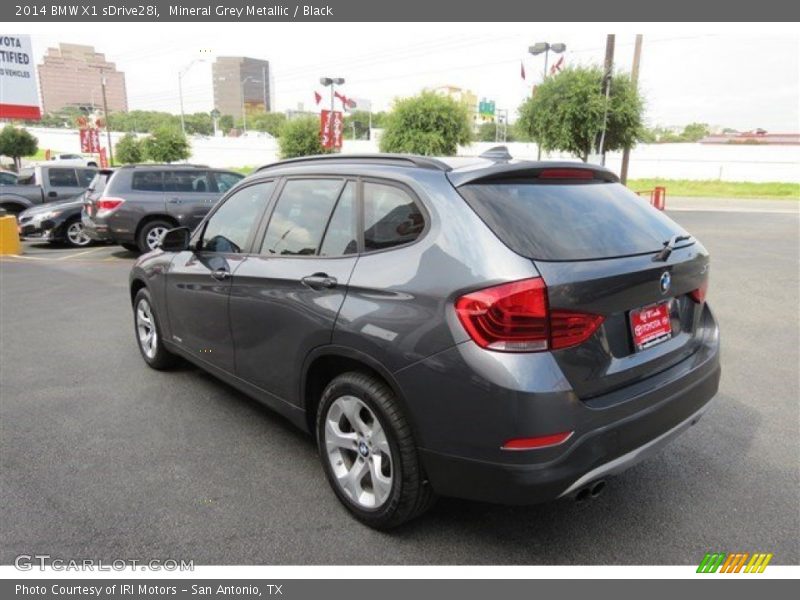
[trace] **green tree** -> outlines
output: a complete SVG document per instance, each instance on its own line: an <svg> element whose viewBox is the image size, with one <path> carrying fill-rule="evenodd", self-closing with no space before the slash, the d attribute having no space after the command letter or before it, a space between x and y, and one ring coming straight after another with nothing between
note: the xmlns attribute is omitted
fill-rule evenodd
<svg viewBox="0 0 800 600"><path fill-rule="evenodd" d="M266 132L276 138L280 136L281 129L287 120L286 115L282 113L274 112L260 112L248 117L248 129L259 131Z"/></svg>
<svg viewBox="0 0 800 600"><path fill-rule="evenodd" d="M519 125L546 151L560 150L572 153L585 161L597 146L603 126L605 110L608 104L608 115L604 145L604 152L633 147L642 135L644 102L627 74L618 72L612 77L609 102L602 90L603 72L599 67L576 67L567 69L549 78L537 88L536 93L522 104L519 110Z"/></svg>
<svg viewBox="0 0 800 600"><path fill-rule="evenodd" d="M142 162L144 159L144 154L143 141L139 140L133 133L126 133L116 145L114 154L116 161L122 164L133 164Z"/></svg>
<svg viewBox="0 0 800 600"><path fill-rule="evenodd" d="M483 142L495 142L497 139L497 129L498 125L492 122L487 122L480 125L475 136L476 141ZM506 128L505 142L509 142L518 141L515 125L509 124ZM502 125L499 125L500 129L500 134L502 137Z"/></svg>
<svg viewBox="0 0 800 600"><path fill-rule="evenodd" d="M381 152L411 153L425 155L456 155L458 144L467 144L472 140L468 113L465 106L450 98L430 92L424 92L417 96L399 100L387 118L380 144Z"/></svg>
<svg viewBox="0 0 800 600"><path fill-rule="evenodd" d="M21 157L31 156L37 153L38 149L38 142L37 138L24 129L15 127L9 124L4 127L0 133L0 155L4 155L13 159L16 172L21 169Z"/></svg>
<svg viewBox="0 0 800 600"><path fill-rule="evenodd" d="M223 135L227 134L234 126L234 119L232 115L222 115L219 119L218 126Z"/></svg>
<svg viewBox="0 0 800 600"><path fill-rule="evenodd" d="M308 116L289 120L285 124L278 139L281 158L290 158L321 154L326 152L321 143L319 131L319 118Z"/></svg>
<svg viewBox="0 0 800 600"><path fill-rule="evenodd" d="M168 127L162 127L157 129L143 140L144 156L149 159L155 162L163 162L168 163L189 158L190 154L190 146L186 138L179 130Z"/></svg>
<svg viewBox="0 0 800 600"><path fill-rule="evenodd" d="M710 134L709 124L703 123L690 123L684 127L681 137L687 142L696 142Z"/></svg>

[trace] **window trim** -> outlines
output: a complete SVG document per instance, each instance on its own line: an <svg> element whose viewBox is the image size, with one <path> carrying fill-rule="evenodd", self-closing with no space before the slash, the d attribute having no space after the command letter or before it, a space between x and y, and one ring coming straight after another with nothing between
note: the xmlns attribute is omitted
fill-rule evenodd
<svg viewBox="0 0 800 600"><path fill-rule="evenodd" d="M271 177L252 181L242 186L234 186L207 214L191 235L189 246L189 250L197 254L206 254L218 256L229 256L242 257L252 255L254 239L258 234L265 212L270 211L275 199L275 193L279 186L278 178ZM206 250L198 246L204 236L207 225L210 220L233 196L252 186L275 183L264 207L254 219L254 225L251 229L240 253L222 252L214 252Z"/></svg>

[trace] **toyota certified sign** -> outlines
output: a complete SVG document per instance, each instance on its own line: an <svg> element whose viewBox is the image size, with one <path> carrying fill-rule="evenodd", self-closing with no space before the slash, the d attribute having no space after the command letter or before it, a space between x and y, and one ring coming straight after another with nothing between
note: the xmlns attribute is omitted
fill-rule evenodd
<svg viewBox="0 0 800 600"><path fill-rule="evenodd" d="M0 118L13 119L41 119L35 68L30 37L26 35L0 35Z"/></svg>

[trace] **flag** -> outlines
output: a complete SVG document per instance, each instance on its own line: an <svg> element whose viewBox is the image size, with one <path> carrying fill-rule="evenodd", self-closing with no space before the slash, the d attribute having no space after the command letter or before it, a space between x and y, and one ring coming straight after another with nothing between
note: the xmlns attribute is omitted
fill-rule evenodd
<svg viewBox="0 0 800 600"><path fill-rule="evenodd" d="M521 72L520 70L521 77L524 81L526 79L526 75L524 67L524 61L521 61Z"/></svg>
<svg viewBox="0 0 800 600"><path fill-rule="evenodd" d="M322 99L322 96L316 91L314 91L315 102L318 106L319 105Z"/></svg>
<svg viewBox="0 0 800 600"><path fill-rule="evenodd" d="M554 75L562 70L564 65L564 56L562 55L558 60L557 62L553 64L550 70L550 75Z"/></svg>

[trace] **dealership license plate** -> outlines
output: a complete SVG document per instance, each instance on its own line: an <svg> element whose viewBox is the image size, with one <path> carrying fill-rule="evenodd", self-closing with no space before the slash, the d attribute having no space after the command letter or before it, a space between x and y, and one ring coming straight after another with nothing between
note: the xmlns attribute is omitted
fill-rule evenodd
<svg viewBox="0 0 800 600"><path fill-rule="evenodd" d="M635 347L637 351L645 349L662 342L672 337L672 328L670 314L671 301L667 301L630 311L630 323Z"/></svg>

